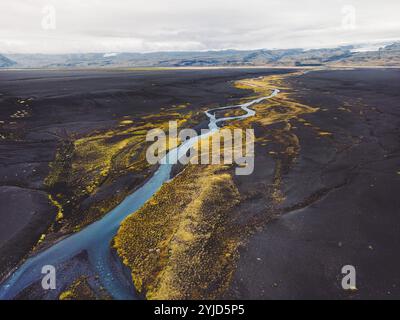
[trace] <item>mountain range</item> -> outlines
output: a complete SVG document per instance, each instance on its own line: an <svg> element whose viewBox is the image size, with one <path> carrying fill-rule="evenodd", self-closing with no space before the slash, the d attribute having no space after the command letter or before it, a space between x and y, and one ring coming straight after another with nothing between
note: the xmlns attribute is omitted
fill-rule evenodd
<svg viewBox="0 0 400 320"><path fill-rule="evenodd" d="M400 42L394 42L375 49L363 50L359 47L350 45L333 48L311 49L237 50L169 52L135 53L87 53L65 54L0 54L0 68L83 68L130 67L199 67L222 66L274 66L278 67L303 66L400 66Z"/></svg>

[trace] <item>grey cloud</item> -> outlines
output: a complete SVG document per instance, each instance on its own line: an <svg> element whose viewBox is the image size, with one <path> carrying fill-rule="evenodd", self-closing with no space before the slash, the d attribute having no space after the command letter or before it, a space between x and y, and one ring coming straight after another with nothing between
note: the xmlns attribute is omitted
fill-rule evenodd
<svg viewBox="0 0 400 320"><path fill-rule="evenodd" d="M35 52L54 53L77 52L147 51L170 50L199 50L232 48L239 49L304 47L328 46L356 42L363 42L392 39L400 39L400 21L397 16L400 11L400 0L334 0L330 1L310 0L203 0L199 1L187 0L114 0L110 1L98 0L20 0L6 1L0 2L0 52L6 53L15 52ZM47 5L52 5L56 10L56 30L44 30L41 26L43 15L42 9ZM343 7L351 5L355 8L356 28L349 30L342 29Z"/></svg>

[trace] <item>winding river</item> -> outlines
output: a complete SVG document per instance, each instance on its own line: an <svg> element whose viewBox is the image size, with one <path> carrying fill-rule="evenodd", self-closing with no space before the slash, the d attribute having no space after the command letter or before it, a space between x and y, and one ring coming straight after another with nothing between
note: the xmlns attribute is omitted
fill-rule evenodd
<svg viewBox="0 0 400 320"><path fill-rule="evenodd" d="M110 242L116 234L121 223L127 216L136 211L159 190L163 183L169 180L172 167L176 160L183 156L197 141L211 135L219 129L218 123L233 120L243 119L255 115L255 111L248 107L277 95L280 91L276 89L268 96L259 98L242 104L211 109L205 112L209 120L209 132L187 140L178 147L170 151L161 161L159 168L147 182L133 193L125 198L120 204L108 213L101 219L91 224L80 231L58 242L46 249L29 258L6 279L0 286L0 299L12 299L30 285L41 280L43 276L41 272L43 266L52 265L58 270L62 270L72 258L85 251L91 266L98 275L103 286L114 299L136 299L137 297L132 283L126 280L125 276L113 266L110 246ZM234 116L217 119L214 112L219 110L240 108L247 113L239 116Z"/></svg>

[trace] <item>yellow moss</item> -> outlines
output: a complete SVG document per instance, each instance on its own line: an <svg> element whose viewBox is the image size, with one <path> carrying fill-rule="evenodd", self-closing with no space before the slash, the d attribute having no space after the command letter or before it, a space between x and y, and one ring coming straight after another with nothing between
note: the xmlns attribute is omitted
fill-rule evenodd
<svg viewBox="0 0 400 320"><path fill-rule="evenodd" d="M131 124L134 122L131 120L123 120L119 123L122 125L126 125Z"/></svg>
<svg viewBox="0 0 400 320"><path fill-rule="evenodd" d="M255 97L251 97L251 99L270 95L274 89L279 89L280 91L278 95L251 107L256 111L256 115L239 122L239 126L244 127L249 127L252 123L257 122L265 126L275 123L282 122L288 122L293 119L297 119L306 125L310 125L303 119L299 118L300 115L318 111L320 109L299 103L290 97L290 92L288 87L285 83L286 78L301 74L301 72L280 75L276 75L254 78L256 79L250 79L240 80L235 82L235 87L243 89L252 90L256 95Z"/></svg>
<svg viewBox="0 0 400 320"><path fill-rule="evenodd" d="M193 113L189 112L182 114L166 110L157 115L150 115L137 121L130 123L131 119L124 117L120 121L123 125L105 131L95 131L88 135L78 138L71 136L59 145L55 159L50 165L50 172L45 181L46 186L51 190L62 190L57 197L60 207L66 208L68 203L68 216L59 214L57 219L64 219L63 229L76 230L98 218L118 204L131 190L124 188L118 192L110 195L107 199L94 203L88 208L82 211L79 204L86 198L97 193L103 184L113 183L116 179L127 174L132 173L144 181L151 173L150 166L146 159L146 150L150 142L146 142L146 135L149 130L156 128L167 131L170 120L178 120L178 126L186 125L188 120L192 121Z"/></svg>
<svg viewBox="0 0 400 320"><path fill-rule="evenodd" d="M189 165L170 183L163 185L159 192L138 211L123 222L117 235L114 244L124 263L130 267L135 287L150 299L215 298L221 296L228 284L234 270L234 263L237 256L237 249L242 240L243 232L237 231L228 233L226 228L234 206L239 203L240 195L233 182L230 171L231 167L222 165L214 166ZM320 109L301 104L292 99L285 80L289 75L278 75L235 81L235 87L243 89L252 90L255 96L248 99L270 95L273 89L279 88L281 92L278 96L251 107L257 112L255 116L239 121L234 121L229 124L229 128L251 128L254 123L266 127L274 123L283 123L280 129L274 129L270 137L256 137L256 142L266 146L270 141L279 145L278 151L268 151L277 159L273 184L270 195L273 204L279 204L286 198L281 190L282 173L298 154L300 146L298 138L292 131L291 120L296 119L307 124L299 115L315 112ZM241 114L241 110L228 110L224 115Z"/></svg>
<svg viewBox="0 0 400 320"><path fill-rule="evenodd" d="M114 243L125 264L131 268L133 280L136 288L141 292L145 291L147 299L214 298L218 296L226 289L234 266L233 262L237 256L238 238L227 235L224 221L229 218L230 209L239 202L239 194L233 183L231 175L226 172L218 172L223 170L222 166L207 166L189 165L180 175L175 178L174 183L164 185L152 200L147 202L144 207L123 222ZM214 279L221 279L217 286L213 285Z"/></svg>
<svg viewBox="0 0 400 320"><path fill-rule="evenodd" d="M45 240L46 236L45 234L42 234L39 239L36 245L39 245L40 244Z"/></svg>
<svg viewBox="0 0 400 320"><path fill-rule="evenodd" d="M63 292L59 296L59 300L94 300L99 298L103 299L107 299L109 297L101 293L100 295L96 294L90 286L88 280L87 276L80 276Z"/></svg>
<svg viewBox="0 0 400 320"><path fill-rule="evenodd" d="M318 134L320 136L331 136L332 134L333 133L323 131L319 131Z"/></svg>
<svg viewBox="0 0 400 320"><path fill-rule="evenodd" d="M60 294L59 299L60 300L71 300L73 297L73 292L68 290L69 291L65 291Z"/></svg>
<svg viewBox="0 0 400 320"><path fill-rule="evenodd" d="M148 131L146 130L136 130L138 131L134 131L133 134L136 135L146 135Z"/></svg>
<svg viewBox="0 0 400 320"><path fill-rule="evenodd" d="M48 197L51 203L52 204L56 207L58 211L57 210L56 221L59 221L63 219L63 209L60 203L53 198L52 195L49 194Z"/></svg>

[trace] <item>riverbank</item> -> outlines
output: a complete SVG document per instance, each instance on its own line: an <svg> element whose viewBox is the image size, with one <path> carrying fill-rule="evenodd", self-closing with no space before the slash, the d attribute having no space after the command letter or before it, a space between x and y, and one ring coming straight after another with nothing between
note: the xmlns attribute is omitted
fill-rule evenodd
<svg viewBox="0 0 400 320"><path fill-rule="evenodd" d="M222 297L229 288L239 255L239 247L243 245L254 230L255 216L249 217L249 210L254 215L259 215L256 226L259 227L271 219L275 211L264 212L265 208L270 207L280 202L281 186L279 180L296 155L295 140L286 126L269 134L271 141L266 147L266 135L258 135L263 127L265 131L271 125L281 125L303 114L319 110L291 100L285 84L286 75L278 75L239 80L233 84L238 88L254 91L251 99L256 102L250 107L257 112L246 109L250 117L242 119L238 108L216 109L224 112L229 121L221 121L228 127L245 129L256 128L256 170L251 176L235 176L235 165L189 165L173 180L161 188L145 206L124 221L115 239L115 246L124 262L132 271L132 276L136 289L150 299L214 299ZM271 173L271 185L267 186L264 194L260 189L260 183L267 183L260 167L267 166L266 171ZM271 156L274 152L261 149L275 148L276 157ZM277 93L280 89L283 93L275 96L270 93Z"/></svg>

